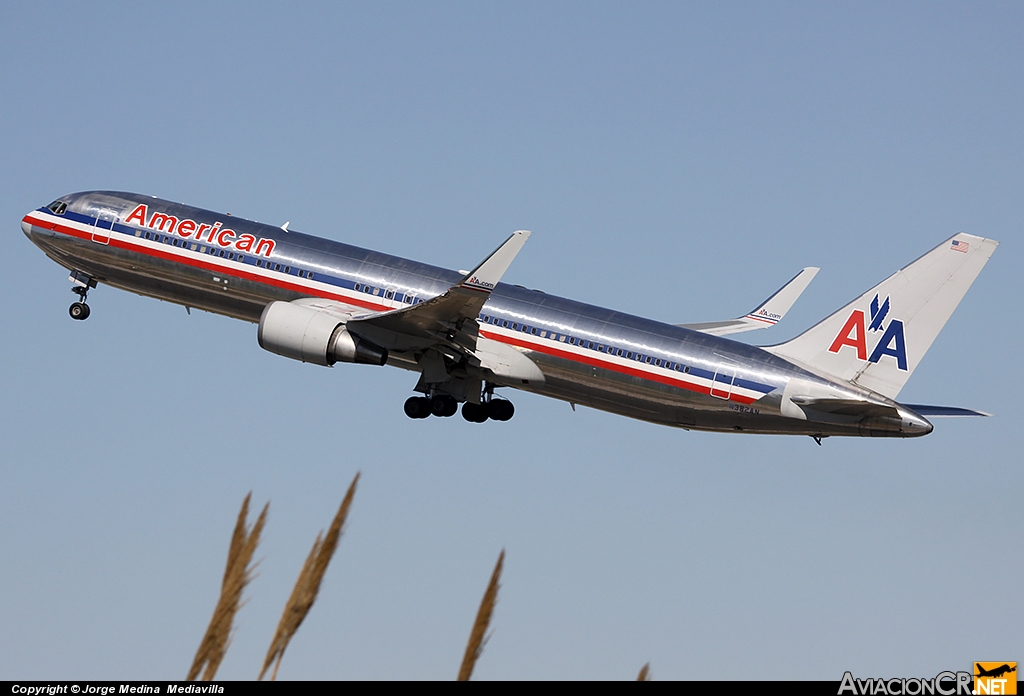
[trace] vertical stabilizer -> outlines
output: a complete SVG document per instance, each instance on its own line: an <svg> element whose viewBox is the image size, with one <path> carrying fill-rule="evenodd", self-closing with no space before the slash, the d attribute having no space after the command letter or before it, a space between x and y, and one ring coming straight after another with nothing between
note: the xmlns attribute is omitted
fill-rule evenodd
<svg viewBox="0 0 1024 696"><path fill-rule="evenodd" d="M895 398L998 245L996 241L960 232L891 276L858 298L791 341L764 348L771 353L840 379L850 381L891 398Z"/></svg>

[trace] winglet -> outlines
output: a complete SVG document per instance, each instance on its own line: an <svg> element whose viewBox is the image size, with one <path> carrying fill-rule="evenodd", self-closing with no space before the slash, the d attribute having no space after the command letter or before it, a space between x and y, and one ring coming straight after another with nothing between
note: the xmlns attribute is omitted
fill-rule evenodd
<svg viewBox="0 0 1024 696"><path fill-rule="evenodd" d="M771 327L780 321L811 282L819 270L815 267L807 267L757 307L746 315L732 320L716 322L709 322L694 324L681 324L680 326L712 335L724 335Z"/></svg>
<svg viewBox="0 0 1024 696"><path fill-rule="evenodd" d="M807 267L795 276L791 281L781 288L758 307L743 318L762 322L766 324L764 328L776 324L785 315L808 286L820 269L816 267Z"/></svg>
<svg viewBox="0 0 1024 696"><path fill-rule="evenodd" d="M456 286L462 288L473 290L490 294L498 283L530 235L530 231L520 230L515 232L497 249L480 264L466 275Z"/></svg>

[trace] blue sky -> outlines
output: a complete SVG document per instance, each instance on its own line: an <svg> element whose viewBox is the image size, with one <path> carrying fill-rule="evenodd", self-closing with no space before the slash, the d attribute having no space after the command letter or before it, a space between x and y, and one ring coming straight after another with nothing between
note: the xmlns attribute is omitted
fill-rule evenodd
<svg viewBox="0 0 1024 696"><path fill-rule="evenodd" d="M282 661L281 679L454 678L490 571L502 547L508 555L491 637L476 678L631 678L649 660L655 679L931 676L978 661L1024 658L1021 536L1019 300L1024 171L1024 11L1019 4L481 3L166 3L6 3L0 9L0 271L6 298L0 312L0 679L183 678L215 604L232 525L244 494L271 505L258 568L220 677L254 678L295 578L317 532L328 525L353 475L363 472L346 532L315 606ZM994 419L940 422L926 439L905 442L717 435L668 429L518 393L514 421L471 426L460 418L411 422L400 411L416 380L408 373L359 365L317 369L261 351L254 326L101 287L91 293L89 321L70 321L67 275L20 234L20 216L64 193L90 189L136 190L453 268L470 268L516 228L534 232L506 280L673 323L723 319L744 313L805 265L823 269L782 325L749 339L764 344L788 339L958 230L998 239L1002 244L899 397L904 401L979 407Z"/></svg>

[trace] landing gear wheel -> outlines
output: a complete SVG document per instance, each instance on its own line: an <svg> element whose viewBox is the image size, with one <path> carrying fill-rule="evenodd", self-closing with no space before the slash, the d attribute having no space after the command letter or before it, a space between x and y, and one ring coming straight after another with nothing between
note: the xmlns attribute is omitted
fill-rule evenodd
<svg viewBox="0 0 1024 696"><path fill-rule="evenodd" d="M467 421L475 423L484 423L488 418L487 410L484 405L467 402L462 406L462 412L463 418Z"/></svg>
<svg viewBox="0 0 1024 696"><path fill-rule="evenodd" d="M439 394L434 396L430 400L430 412L434 415L440 417L449 417L455 414L458 409L458 404L454 398L448 395Z"/></svg>
<svg viewBox="0 0 1024 696"><path fill-rule="evenodd" d="M515 411L514 406L510 401L503 399L492 399L487 405L487 413L490 418L497 421L509 421L513 416Z"/></svg>
<svg viewBox="0 0 1024 696"><path fill-rule="evenodd" d="M430 402L426 397L414 397L407 399L404 405L404 411L407 416L413 419L421 419L429 417L431 413L431 407Z"/></svg>
<svg viewBox="0 0 1024 696"><path fill-rule="evenodd" d="M88 318L90 314L90 309L88 305L83 302L74 302L69 309L69 313L72 318L76 320L84 320Z"/></svg>

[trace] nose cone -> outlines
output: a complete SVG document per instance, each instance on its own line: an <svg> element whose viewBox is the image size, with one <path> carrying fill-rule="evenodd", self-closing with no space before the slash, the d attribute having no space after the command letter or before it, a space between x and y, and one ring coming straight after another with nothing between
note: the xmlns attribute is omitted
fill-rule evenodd
<svg viewBox="0 0 1024 696"><path fill-rule="evenodd" d="M917 437L929 434L935 428L930 422L922 416L911 410L904 407L899 409L901 420L901 429L905 437Z"/></svg>
<svg viewBox="0 0 1024 696"><path fill-rule="evenodd" d="M21 227L25 235L31 239L31 231L32 227L30 223L25 218L21 222Z"/></svg>

